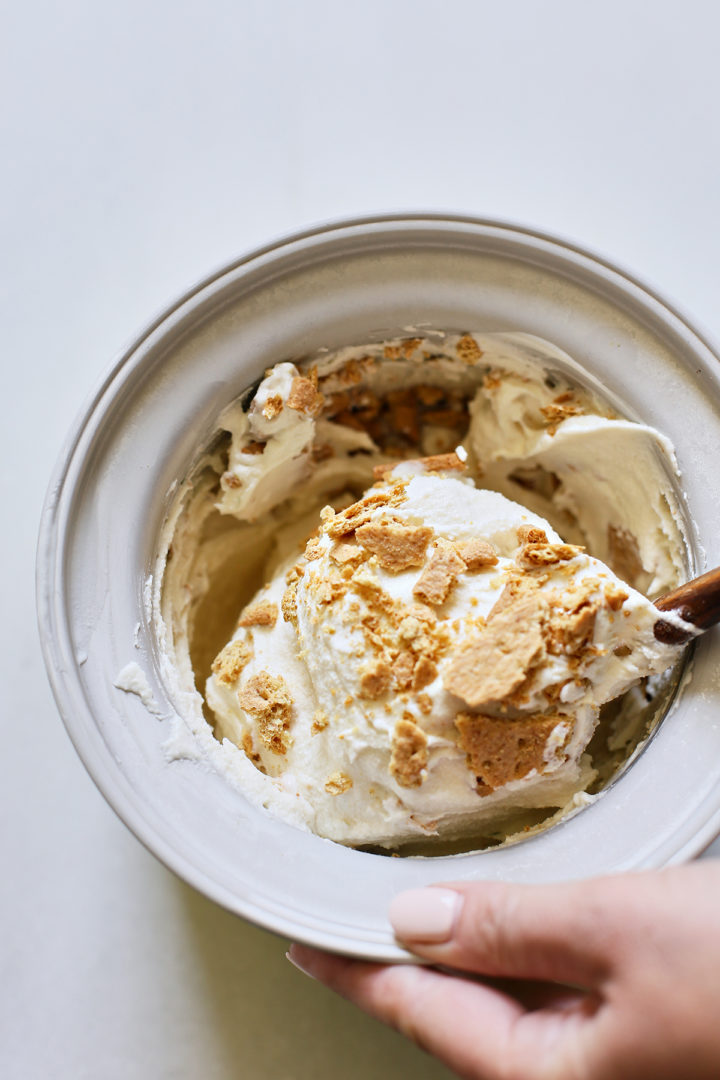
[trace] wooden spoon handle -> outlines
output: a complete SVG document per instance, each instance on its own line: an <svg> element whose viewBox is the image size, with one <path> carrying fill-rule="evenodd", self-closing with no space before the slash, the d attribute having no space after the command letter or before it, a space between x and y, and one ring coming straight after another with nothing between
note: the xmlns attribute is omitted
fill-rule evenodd
<svg viewBox="0 0 720 1080"><path fill-rule="evenodd" d="M666 594L655 601L655 606L662 611L672 611L702 632L720 621L720 568L716 568ZM694 635L685 631L662 619L655 623L654 633L657 640L671 644L679 644L690 640Z"/></svg>

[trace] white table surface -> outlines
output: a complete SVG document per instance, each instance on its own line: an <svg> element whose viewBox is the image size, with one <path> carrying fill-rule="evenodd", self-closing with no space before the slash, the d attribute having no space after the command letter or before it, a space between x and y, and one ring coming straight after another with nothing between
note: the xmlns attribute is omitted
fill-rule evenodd
<svg viewBox="0 0 720 1080"><path fill-rule="evenodd" d="M306 1080L448 1076L440 1065L292 969L284 959L285 943L234 918L180 883L142 848L108 809L80 764L57 716L41 662L35 625L33 573L37 522L48 476L73 417L107 366L149 318L201 277L250 248L294 229L341 216L397 209L442 209L498 217L556 233L606 255L657 287L715 339L720 340L720 128L718 124L720 9L708 2L525 0L502 4L477 0L247 1L125 0L124 4L37 1L4 6L0 19L1 146L0 215L3 422L2 431L2 753L0 757L0 1075L7 1080L158 1080Z"/></svg>

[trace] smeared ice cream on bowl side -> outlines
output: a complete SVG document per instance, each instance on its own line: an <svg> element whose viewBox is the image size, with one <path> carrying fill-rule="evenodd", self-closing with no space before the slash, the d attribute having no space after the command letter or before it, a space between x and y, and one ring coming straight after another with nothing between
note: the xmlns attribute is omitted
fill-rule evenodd
<svg viewBox="0 0 720 1080"><path fill-rule="evenodd" d="M281 362L218 420L226 435L205 453L175 499L150 587L164 674L181 716L184 754L189 731L199 754L266 812L339 843L401 853L470 850L525 836L572 813L595 796L644 740L670 700L683 650L654 640L657 611L650 601L688 576L673 449L661 433L619 414L579 366L550 344L524 334L437 334L316 354L300 363Z"/></svg>

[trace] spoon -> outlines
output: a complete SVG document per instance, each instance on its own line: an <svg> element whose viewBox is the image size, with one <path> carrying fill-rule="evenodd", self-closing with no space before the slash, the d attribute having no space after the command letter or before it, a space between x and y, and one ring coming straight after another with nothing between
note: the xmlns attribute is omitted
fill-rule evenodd
<svg viewBox="0 0 720 1080"><path fill-rule="evenodd" d="M655 606L661 611L673 612L696 629L696 634L691 630L686 630L662 619L655 622L654 633L656 640L669 644L679 644L687 642L711 626L720 621L720 568L716 568L671 591L655 601Z"/></svg>

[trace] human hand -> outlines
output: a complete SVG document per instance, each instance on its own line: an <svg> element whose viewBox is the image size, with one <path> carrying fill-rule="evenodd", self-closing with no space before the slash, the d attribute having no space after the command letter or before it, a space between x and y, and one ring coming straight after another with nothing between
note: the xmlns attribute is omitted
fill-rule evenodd
<svg viewBox="0 0 720 1080"><path fill-rule="evenodd" d="M512 885L496 883L460 883L403 893L394 899L389 912L398 939L425 961L484 979L471 978L422 966L372 964L293 945L288 955L294 964L378 1018L396 1028L469 1080L717 1080L720 1075L720 861L708 861L679 868L553 885Z"/></svg>

